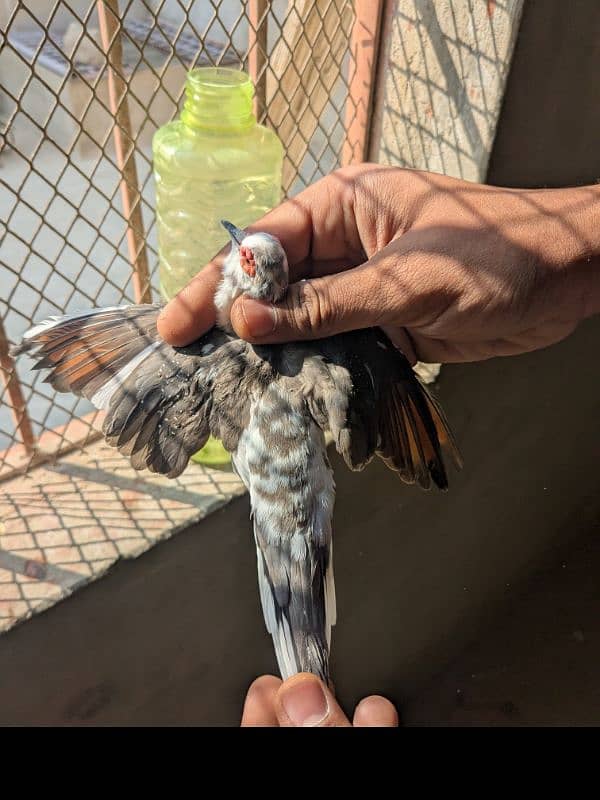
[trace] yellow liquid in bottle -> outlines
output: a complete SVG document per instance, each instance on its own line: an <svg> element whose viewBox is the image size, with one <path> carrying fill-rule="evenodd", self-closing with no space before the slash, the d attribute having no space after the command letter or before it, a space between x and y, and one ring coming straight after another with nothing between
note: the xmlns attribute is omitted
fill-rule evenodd
<svg viewBox="0 0 600 800"><path fill-rule="evenodd" d="M257 124L252 111L253 86L248 74L237 70L216 67L191 70L187 78L185 103L180 118L160 128L153 138L153 151L159 250L159 272L161 295L168 301L195 276L230 239L219 221L225 219L242 228L255 221L280 202L283 149L279 139L270 129ZM211 437L205 446L191 459L214 467L228 464L231 458L220 443Z"/></svg>

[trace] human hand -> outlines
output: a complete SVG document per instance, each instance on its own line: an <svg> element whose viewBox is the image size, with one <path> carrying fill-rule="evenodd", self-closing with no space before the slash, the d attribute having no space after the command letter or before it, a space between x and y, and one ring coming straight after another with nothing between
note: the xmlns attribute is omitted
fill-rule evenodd
<svg viewBox="0 0 600 800"><path fill-rule="evenodd" d="M241 727L398 727L398 715L393 705L386 699L380 696L367 697L359 703L355 710L352 723L348 719L340 707L332 693L316 676L306 673L301 673L283 682L278 678L268 675L259 677L249 688L244 705Z"/></svg>
<svg viewBox="0 0 600 800"><path fill-rule="evenodd" d="M567 336L583 318L600 310L600 283L593 273L600 259L600 231L592 213L600 198L600 186L553 190L514 190L474 184L435 174L374 165L362 165L336 171L272 211L248 230L264 230L278 236L288 256L291 283L284 301L275 307L242 296L232 305L231 324L240 337L255 343L318 338L353 329L380 325L409 359L433 362L470 361L542 348ZM213 299L225 250L211 261L166 307L159 318L159 333L172 345L186 345L215 323Z"/></svg>

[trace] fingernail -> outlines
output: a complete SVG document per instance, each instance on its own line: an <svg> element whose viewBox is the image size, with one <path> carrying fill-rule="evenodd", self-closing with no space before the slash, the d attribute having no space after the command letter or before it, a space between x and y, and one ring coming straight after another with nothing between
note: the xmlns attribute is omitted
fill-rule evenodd
<svg viewBox="0 0 600 800"><path fill-rule="evenodd" d="M281 690L281 701L284 709L290 720L297 726L315 726L322 722L327 716L329 711L327 699L318 680L314 679L304 679Z"/></svg>
<svg viewBox="0 0 600 800"><path fill-rule="evenodd" d="M255 337L261 337L272 333L275 329L277 319L275 309L270 305L252 300L242 299L242 312L249 334Z"/></svg>

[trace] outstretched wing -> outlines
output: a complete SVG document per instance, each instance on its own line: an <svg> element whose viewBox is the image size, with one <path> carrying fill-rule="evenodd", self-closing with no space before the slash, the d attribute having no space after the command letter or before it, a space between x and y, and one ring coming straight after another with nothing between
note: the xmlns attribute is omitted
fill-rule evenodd
<svg viewBox="0 0 600 800"><path fill-rule="evenodd" d="M304 389L314 418L321 427L332 432L337 449L352 470L361 470L376 454L407 483L430 489L432 483L444 490L449 485L443 455L449 456L459 470L462 465L460 454L440 405L414 372L407 360L380 330L374 328L343 334L315 342L319 357L306 359L302 374Z"/></svg>
<svg viewBox="0 0 600 800"><path fill-rule="evenodd" d="M246 343L215 328L188 347L173 348L158 336L156 323L160 307L156 305L133 305L115 308L96 309L76 315L52 318L26 332L21 344L13 349L14 356L27 351L35 361L34 369L48 369L47 381L60 392L70 392L88 399L98 408L107 411L102 430L107 442L129 457L133 467L177 477L185 468L191 455L204 445L211 434L221 439L228 450L235 450L241 432L247 421L249 400L242 384L256 376L261 364Z"/></svg>
<svg viewBox="0 0 600 800"><path fill-rule="evenodd" d="M184 470L190 455L200 449L211 434L222 440L227 450L235 451L242 430L247 426L250 401L254 391L276 377L304 393L312 416L321 428L332 432L337 448L351 469L362 469L376 453L408 483L415 483L428 490L433 482L443 490L448 486L443 451L461 468L461 458L441 408L402 355L378 328L356 331L304 344L254 347L215 328L188 347L174 349L158 337L156 322L160 307L156 305L133 305L93 310L70 316L52 318L29 330L12 354L29 352L35 360L35 369L48 369L46 380L57 390L82 396L107 413L102 429L108 442L129 457L135 469L147 468L174 478Z"/></svg>

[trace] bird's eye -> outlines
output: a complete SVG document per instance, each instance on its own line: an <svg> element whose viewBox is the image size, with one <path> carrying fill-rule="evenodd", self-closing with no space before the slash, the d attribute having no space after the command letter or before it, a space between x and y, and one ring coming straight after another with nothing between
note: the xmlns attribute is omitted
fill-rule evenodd
<svg viewBox="0 0 600 800"><path fill-rule="evenodd" d="M242 246L240 249L240 265L242 269L249 277L254 278L256 274L256 266L253 252L250 248Z"/></svg>

